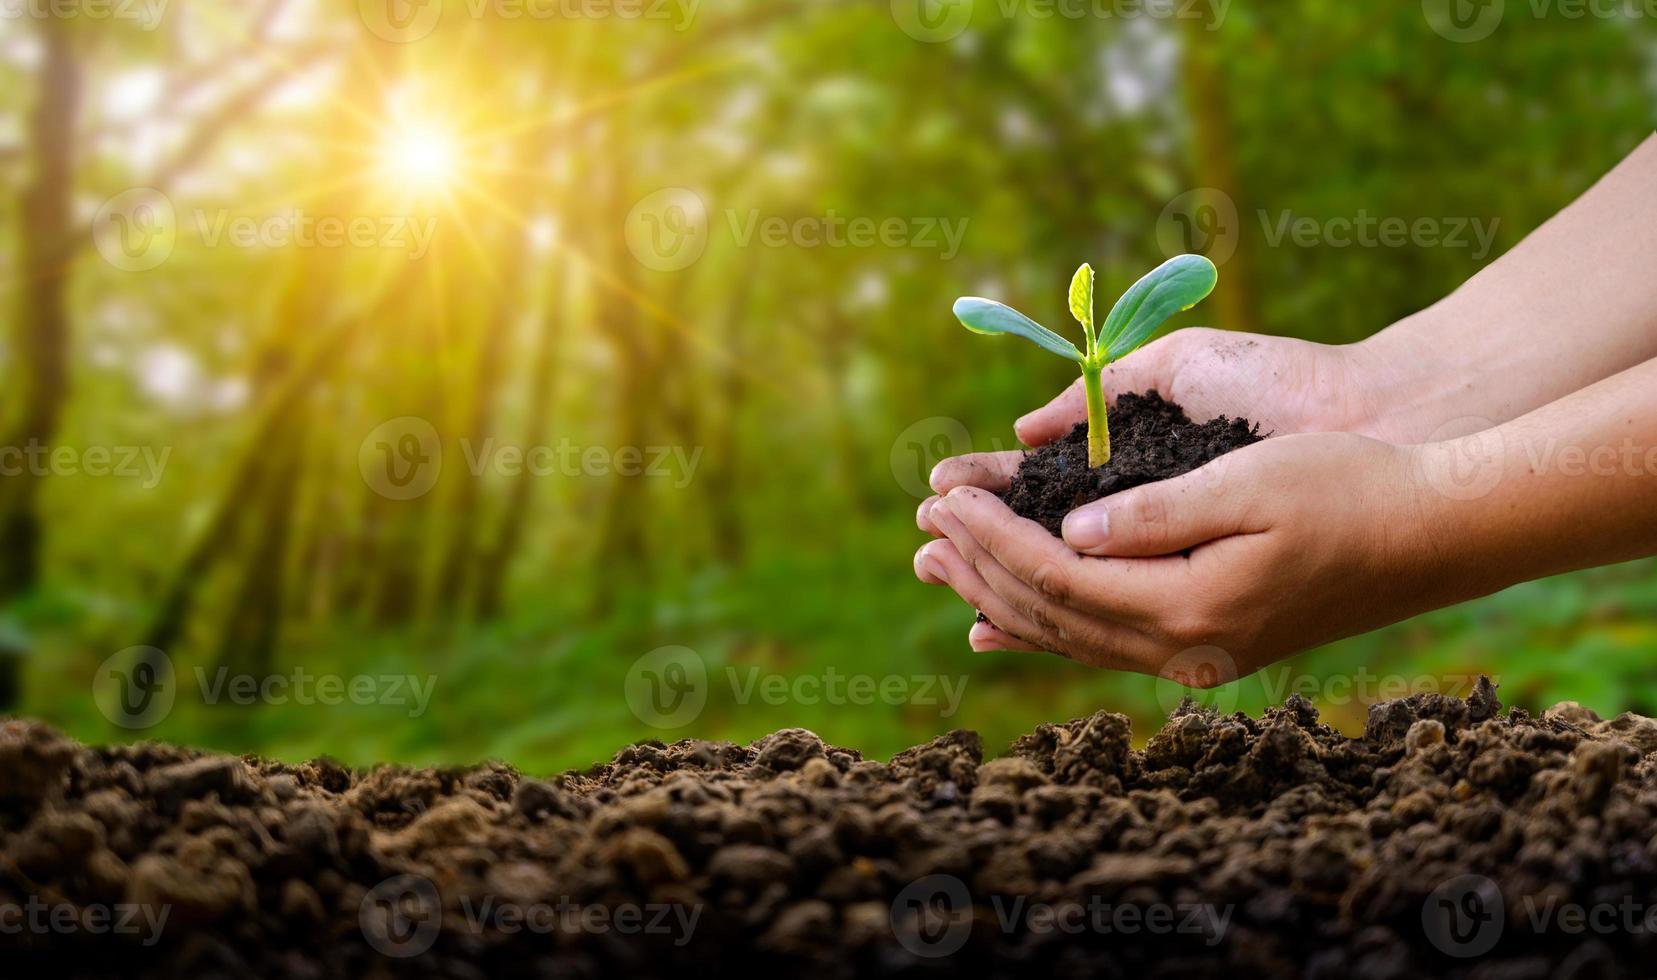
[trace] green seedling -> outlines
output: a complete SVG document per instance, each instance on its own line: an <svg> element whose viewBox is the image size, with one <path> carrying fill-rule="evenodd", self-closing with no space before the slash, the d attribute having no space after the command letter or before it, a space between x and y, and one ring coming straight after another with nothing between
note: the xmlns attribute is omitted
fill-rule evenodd
<svg viewBox="0 0 1657 980"><path fill-rule="evenodd" d="M1168 318L1199 303L1217 284L1217 268L1204 256L1186 254L1172 258L1138 281L1116 302L1102 326L1094 330L1094 272L1085 262L1074 275L1069 292L1069 310L1084 329L1086 350L1081 350L1068 340L1004 304L978 297L963 297L954 304L954 313L966 328L979 334L1021 336L1050 352L1078 363L1082 370L1087 405L1089 465L1096 468L1109 462L1111 452L1107 413L1101 380L1104 368L1142 346Z"/></svg>

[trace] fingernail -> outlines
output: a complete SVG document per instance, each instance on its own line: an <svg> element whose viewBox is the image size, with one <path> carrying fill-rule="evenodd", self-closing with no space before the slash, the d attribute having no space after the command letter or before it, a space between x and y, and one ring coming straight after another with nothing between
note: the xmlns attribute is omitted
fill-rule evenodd
<svg viewBox="0 0 1657 980"><path fill-rule="evenodd" d="M1062 530L1064 540L1073 548L1082 551L1089 551L1103 547L1107 543L1109 535L1109 512L1105 508L1077 510L1067 515L1063 523Z"/></svg>
<svg viewBox="0 0 1657 980"><path fill-rule="evenodd" d="M929 498L926 500L922 501L917 510L917 522L924 522L928 520L928 515L933 505L933 500Z"/></svg>

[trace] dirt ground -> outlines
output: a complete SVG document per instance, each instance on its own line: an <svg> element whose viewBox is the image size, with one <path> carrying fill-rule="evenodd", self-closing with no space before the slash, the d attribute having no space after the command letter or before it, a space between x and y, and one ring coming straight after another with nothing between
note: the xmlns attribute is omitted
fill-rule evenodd
<svg viewBox="0 0 1657 980"><path fill-rule="evenodd" d="M538 780L496 764L445 772L386 767L358 774L326 760L292 765L156 745L90 749L28 720L0 724L0 946L11 976L38 967L65 976L123 973L204 976L719 976L751 969L788 977L983 975L1028 976L1582 977L1650 974L1657 895L1657 723L1630 715L1606 722L1575 706L1504 713L1487 681L1466 701L1429 694L1373 706L1361 738L1338 735L1298 698L1258 719L1182 706L1143 749L1133 749L1126 717L1108 712L1039 728L987 763L976 734L957 731L878 763L794 729L744 745L690 741L634 745L591 771Z"/></svg>

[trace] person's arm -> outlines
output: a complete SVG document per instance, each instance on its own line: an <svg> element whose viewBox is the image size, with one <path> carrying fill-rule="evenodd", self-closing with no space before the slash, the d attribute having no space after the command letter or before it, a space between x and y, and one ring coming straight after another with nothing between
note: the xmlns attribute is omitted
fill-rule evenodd
<svg viewBox="0 0 1657 980"><path fill-rule="evenodd" d="M1657 355L1657 279L1651 260L1657 252L1657 136L1651 137L1583 195L1444 300L1354 346L1350 353L1376 422L1354 430L1395 441L1423 442L1505 422ZM1444 431L1459 422L1462 432Z"/></svg>
<svg viewBox="0 0 1657 980"><path fill-rule="evenodd" d="M1223 681L1308 648L1545 575L1657 553L1657 361L1650 361L1493 429L1450 441L1402 447L1352 434L1301 434L1266 440L1173 480L1141 487L1080 508L1065 521L1063 542L1010 511L991 492L960 486L932 505L930 519L945 537L920 549L915 566L923 581L950 586L992 621L973 628L975 649L1050 649L1092 665Z"/></svg>
<svg viewBox="0 0 1657 980"><path fill-rule="evenodd" d="M1185 406L1194 417L1247 416L1275 434L1344 430L1399 443L1418 443L1496 425L1657 355L1657 280L1650 259L1657 251L1657 139L1655 135L1570 205L1446 298L1357 344L1336 347L1289 339L1205 330L1179 330L1110 367L1104 379L1109 394L1155 388ZM1045 406L1019 419L1014 428L1024 444L1038 446L1063 435L1086 414L1079 382Z"/></svg>

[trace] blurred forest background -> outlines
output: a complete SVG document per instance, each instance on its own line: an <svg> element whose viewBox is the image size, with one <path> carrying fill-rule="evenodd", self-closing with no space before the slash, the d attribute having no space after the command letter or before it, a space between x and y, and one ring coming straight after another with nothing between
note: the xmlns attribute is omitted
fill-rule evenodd
<svg viewBox="0 0 1657 980"><path fill-rule="evenodd" d="M991 752L1034 725L1110 707L1130 713L1142 738L1171 703L1167 685L1036 656L971 654L968 608L912 578L913 511L927 470L942 454L1013 446L1011 421L1069 381L1066 366L1031 347L970 341L948 312L960 293L997 295L1057 325L1069 272L1088 259L1114 292L1175 249L1224 250L1220 291L1181 321L1339 342L1358 340L1445 294L1590 185L1657 124L1657 29L1637 12L1575 18L1517 2L1485 37L1476 5L1337 0L1053 6L1039 0L718 0L523 4L512 0L116 0L111 4L0 4L0 445L14 449L0 488L0 709L43 718L93 742L156 737L240 751L431 764L497 756L532 771L587 764L645 736L746 739L793 724L880 757L955 726L980 729ZM1292 684L1315 682L1332 722L1361 729L1369 673L1450 687L1481 669L1498 676L1508 704L1577 699L1602 712L1657 709L1657 567L1643 562L1535 584L1314 652L1218 692L1220 702L1255 711ZM204 704L194 679L222 668L248 675L418 676L435 682L424 712L398 704ZM736 697L726 668L742 677L967 678L959 708ZM666 644L692 648L711 676L704 710L672 732L648 728L625 693L635 660ZM140 645L164 651L181 687L167 716L140 732L113 725L92 695L111 658ZM1495 244L1300 242L1272 233L1282 216L1367 217L1494 223ZM524 473L509 449L540 447L540 469Z"/></svg>

